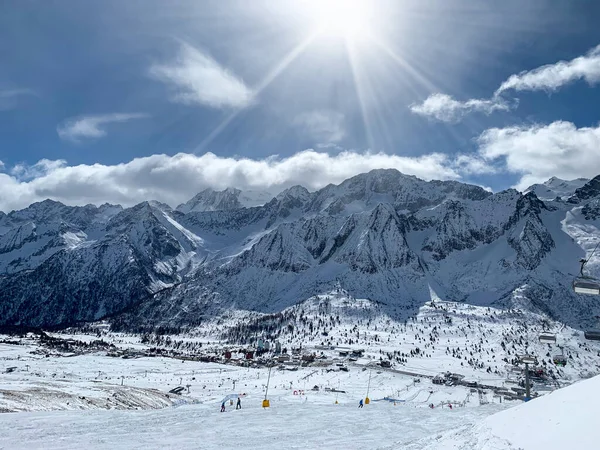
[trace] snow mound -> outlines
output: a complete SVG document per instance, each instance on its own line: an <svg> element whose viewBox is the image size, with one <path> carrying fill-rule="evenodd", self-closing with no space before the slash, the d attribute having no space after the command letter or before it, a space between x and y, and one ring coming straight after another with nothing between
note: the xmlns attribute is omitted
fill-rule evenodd
<svg viewBox="0 0 600 450"><path fill-rule="evenodd" d="M460 449L467 450L474 449L489 450L528 449L560 450L574 447L581 450L599 448L598 439L595 431L598 423L597 406L600 401L600 375L593 378L577 383L526 403L490 416L477 425L460 429L449 433L413 443L408 449Z"/></svg>

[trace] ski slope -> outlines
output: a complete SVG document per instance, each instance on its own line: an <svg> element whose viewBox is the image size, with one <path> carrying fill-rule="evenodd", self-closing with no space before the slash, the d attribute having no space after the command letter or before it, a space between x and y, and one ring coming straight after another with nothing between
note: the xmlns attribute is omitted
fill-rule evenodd
<svg viewBox="0 0 600 450"><path fill-rule="evenodd" d="M367 365L348 364L348 372L322 367L302 367L295 370L271 369L270 379L268 369L179 360L165 357L113 358L104 353L43 355L38 347L24 338L21 345L0 344L0 369L14 367L12 373L0 373L0 411L30 411L0 414L0 449L59 449L240 448L415 449L562 449L575 442L578 449L595 449L595 409L600 397L600 377L580 382L523 404L517 401L499 403L490 390L483 398L464 386L433 385L426 377L417 383L413 377ZM219 413L221 402L230 394L242 394L242 410L236 411L234 405L226 404L226 413ZM176 386L190 387L180 396L167 393ZM359 410L358 401L368 395L372 402ZM272 406L266 410L260 407L266 394Z"/></svg>
<svg viewBox="0 0 600 450"><path fill-rule="evenodd" d="M598 405L600 401L600 376L580 382L529 402L488 417L476 426L466 426L441 436L431 437L412 444L406 448L415 450L425 448L433 450L509 450L514 449L533 450L537 449L558 450L573 448L580 450L591 450L600 448L598 433Z"/></svg>
<svg viewBox="0 0 600 450"><path fill-rule="evenodd" d="M391 445L396 448L433 433L437 433L475 422L481 417L497 411L502 405L488 405L480 408L440 409L417 408L392 404L387 402L374 402L362 409L357 408L357 400L336 405L332 402L323 403L309 396L305 401L294 402L292 398L273 398L269 409L260 408L261 397L254 396L243 401L243 409L238 411L230 409L225 413L219 413L219 403L210 403L147 411L119 411L43 412L0 415L0 448L23 449L41 448L50 449L137 449L160 448L183 449L243 448L248 449L296 449L303 448L349 449L384 448Z"/></svg>

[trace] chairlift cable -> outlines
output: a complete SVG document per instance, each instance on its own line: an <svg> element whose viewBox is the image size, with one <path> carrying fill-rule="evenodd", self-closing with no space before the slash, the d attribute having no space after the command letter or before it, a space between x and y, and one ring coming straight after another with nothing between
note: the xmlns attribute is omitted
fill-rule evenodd
<svg viewBox="0 0 600 450"><path fill-rule="evenodd" d="M583 277L583 269L586 263L590 260L600 244L600 241L599 241L594 248L590 256L582 261L581 271L580 271Z"/></svg>

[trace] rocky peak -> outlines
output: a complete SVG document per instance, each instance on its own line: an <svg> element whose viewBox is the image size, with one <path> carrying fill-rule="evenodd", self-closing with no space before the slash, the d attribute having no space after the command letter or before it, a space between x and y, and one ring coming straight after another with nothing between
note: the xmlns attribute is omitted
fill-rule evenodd
<svg viewBox="0 0 600 450"><path fill-rule="evenodd" d="M295 185L285 190L278 194L275 198L279 201L283 201L287 199L297 199L301 201L307 201L310 196L310 192L304 187L300 185Z"/></svg>
<svg viewBox="0 0 600 450"><path fill-rule="evenodd" d="M492 193L479 186L463 183L456 181L447 181L433 180L429 182L429 184L438 188L446 194L453 194L454 198L460 199L478 201L483 200L493 195Z"/></svg>
<svg viewBox="0 0 600 450"><path fill-rule="evenodd" d="M211 189L206 189L197 194L190 200L184 204L179 205L176 209L181 212L185 213L192 212L217 211L222 210L231 210L238 209L243 207L239 200L241 190L233 188L228 188L222 191L215 191Z"/></svg>
<svg viewBox="0 0 600 450"><path fill-rule="evenodd" d="M568 201L572 203L577 203L580 201L587 200L592 198L596 198L600 196L600 174L589 181L581 187L575 190L574 196L570 197Z"/></svg>
<svg viewBox="0 0 600 450"><path fill-rule="evenodd" d="M579 187L580 188L591 180L584 178L579 178L572 180L566 180L555 177L553 177L543 183L539 184L535 184L527 188L523 193L526 194L531 192L535 193L537 197L545 201L559 201L571 197Z"/></svg>

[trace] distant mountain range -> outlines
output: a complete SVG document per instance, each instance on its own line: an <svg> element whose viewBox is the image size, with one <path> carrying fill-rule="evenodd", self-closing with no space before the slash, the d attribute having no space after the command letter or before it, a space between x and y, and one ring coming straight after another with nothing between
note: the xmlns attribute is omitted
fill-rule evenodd
<svg viewBox="0 0 600 450"><path fill-rule="evenodd" d="M590 254L600 236L600 177L567 181L554 178L521 192L511 189L493 194L480 187L453 181L426 181L391 170L375 170L311 193L300 185L286 190L273 198L265 193L228 189L220 192L205 190L175 209L151 200L126 209L116 205L72 207L48 200L0 216L0 325L57 326L108 318L121 327L190 326L231 309L276 312L339 285L356 297L372 299L398 318L413 314L419 306L433 298L506 308L523 308L538 311L576 327L590 324L600 312L600 300L572 293L571 284L579 269L579 259ZM592 274L597 274L597 254L588 265Z"/></svg>

